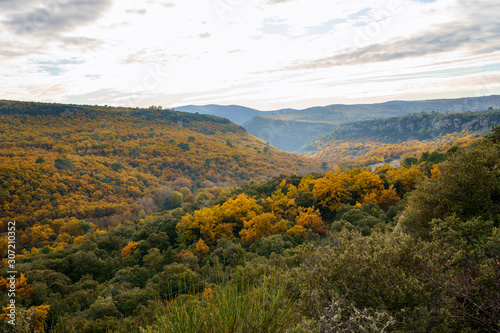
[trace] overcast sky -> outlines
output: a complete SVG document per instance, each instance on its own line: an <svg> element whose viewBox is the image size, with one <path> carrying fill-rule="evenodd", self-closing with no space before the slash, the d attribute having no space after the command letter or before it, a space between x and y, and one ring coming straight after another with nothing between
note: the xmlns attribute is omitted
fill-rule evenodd
<svg viewBox="0 0 500 333"><path fill-rule="evenodd" d="M342 103L368 103L399 99L411 100L500 94L500 1L452 0L421 1L411 0L366 1L322 0L181 0L153 1L107 0L0 0L0 99L147 107L154 104L170 107L192 104L237 104L264 110L295 108Z"/></svg>

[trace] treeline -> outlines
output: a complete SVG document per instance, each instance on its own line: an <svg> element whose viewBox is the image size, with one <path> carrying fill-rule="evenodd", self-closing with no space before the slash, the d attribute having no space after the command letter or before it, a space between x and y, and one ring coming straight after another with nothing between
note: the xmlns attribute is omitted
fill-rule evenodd
<svg viewBox="0 0 500 333"><path fill-rule="evenodd" d="M209 115L205 115L194 113L181 112L156 106L152 106L148 108L133 108L121 107L80 105L51 103L10 101L8 100L0 100L0 115L16 115L39 116L68 117L78 114L94 119L105 114L112 114L119 117L138 117L147 120L161 120L168 124L183 123L187 125L197 122L209 122L228 126L233 131L244 131L244 129L232 123L227 119ZM219 130L223 130L222 126Z"/></svg>
<svg viewBox="0 0 500 333"><path fill-rule="evenodd" d="M489 110L487 111L452 113L439 113L435 112L412 114L399 117L347 123L341 125L328 134L304 147L305 154L316 158L328 160L331 165L341 165L358 167L380 163L389 160L403 160L413 155L434 150L445 152L453 146L466 146L482 135L490 133L490 128L500 123L500 110Z"/></svg>

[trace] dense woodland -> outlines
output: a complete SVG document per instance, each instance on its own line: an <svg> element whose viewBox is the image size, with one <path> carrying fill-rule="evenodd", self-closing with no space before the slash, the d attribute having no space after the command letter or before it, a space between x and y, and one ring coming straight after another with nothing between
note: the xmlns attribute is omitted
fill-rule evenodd
<svg viewBox="0 0 500 333"><path fill-rule="evenodd" d="M182 202L191 203L212 196L209 189L218 186L233 186L248 180L300 169L319 169L319 164L307 158L277 151L262 141L247 134L244 129L222 118L212 116L177 112L153 107L147 110L2 101L0 105L0 221L3 225L10 220L16 220L22 245L39 247L49 243L64 244L83 233L75 227L84 219L83 228L103 229L120 223L124 220L138 217L140 212L150 214L157 211L182 206ZM195 197L193 191L203 188L207 190L198 192Z"/></svg>
<svg viewBox="0 0 500 333"><path fill-rule="evenodd" d="M347 167L331 170L325 164L311 172L315 162L304 157L299 164L295 155L278 152L231 123L211 122L199 114L187 125L191 115L155 109L123 120L116 114L130 110L99 109L94 124L92 114L40 115L2 114L2 130L1 165L4 207L12 207L14 202L32 211L23 214L2 208L26 227L19 237L23 250L17 259L17 270L22 273L17 281L18 329L47 332L500 332L500 323L500 145L500 128L494 128L491 135L452 144L444 151L430 150L404 159L399 169L386 165L372 171L366 168ZM172 156L192 166L201 161L198 172L169 164L162 169L149 166ZM0 300L4 306L7 302L6 259L2 260ZM88 207L100 208L109 203L121 204L120 209L89 216ZM39 199L31 188L16 192L26 182L48 197ZM170 112L176 117L187 116L182 125L168 122ZM220 168L210 167L217 157L227 162ZM258 180L258 176L281 172L279 176ZM54 216L33 215L44 208ZM92 187L81 192L83 178ZM5 250L7 238L2 236L0 249ZM203 133L208 125L217 135ZM128 185L137 187L137 194L128 191ZM73 215L74 206L84 210ZM2 329L12 329L2 322ZM183 142L189 149L177 146Z"/></svg>
<svg viewBox="0 0 500 333"><path fill-rule="evenodd" d="M500 110L492 110L484 111L452 113L425 112L410 114L405 116L346 123L341 125L320 139L324 142L332 140L346 140L361 139L372 140L389 143L393 143L412 140L431 140L444 135L465 131L472 133L484 134L485 131L489 131L492 126L500 123Z"/></svg>
<svg viewBox="0 0 500 333"><path fill-rule="evenodd" d="M403 160L409 157L415 157L427 151L437 150L444 153L453 146L467 146L481 136L490 132L491 127L499 123L500 119L500 111L491 109L486 111L452 113L424 112L389 118L354 122L343 124L326 135L303 148L306 154L318 158L328 160L331 165L346 166L364 166L394 160Z"/></svg>

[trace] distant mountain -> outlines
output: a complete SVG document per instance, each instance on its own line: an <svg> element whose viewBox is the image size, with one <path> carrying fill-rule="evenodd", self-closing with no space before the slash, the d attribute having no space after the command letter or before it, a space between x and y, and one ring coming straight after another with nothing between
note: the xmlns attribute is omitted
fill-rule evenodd
<svg viewBox="0 0 500 333"><path fill-rule="evenodd" d="M235 105L231 105L227 106L210 104L202 106L191 105L183 106L175 108L176 110L181 111L192 113L208 114L226 118L235 123L241 125L245 122L251 119L255 116L264 114L265 112L246 107Z"/></svg>
<svg viewBox="0 0 500 333"><path fill-rule="evenodd" d="M350 122L402 116L407 114L432 111L441 112L481 111L490 108L500 108L500 95L491 95L493 96L472 97L453 99L440 99L417 101L390 101L382 103L368 104L334 104L326 106L318 106L300 110L287 108L273 111L263 111L236 105L223 106L214 104L201 106L189 105L176 108L176 110L193 113L208 114L226 118L237 124L241 125L251 134L268 142L275 147L288 152L304 152L303 147L309 143L319 139L341 124Z"/></svg>
<svg viewBox="0 0 500 333"><path fill-rule="evenodd" d="M450 112L479 111L491 108L500 108L500 95L453 99L442 99L418 101L392 101L383 103L350 105L336 104L323 107L314 107L302 110L281 110L254 117L242 125L249 133L267 141L274 146L286 151L297 152L304 152L301 147L320 138L341 124L350 122L382 118L395 117L413 113L437 111L435 112Z"/></svg>

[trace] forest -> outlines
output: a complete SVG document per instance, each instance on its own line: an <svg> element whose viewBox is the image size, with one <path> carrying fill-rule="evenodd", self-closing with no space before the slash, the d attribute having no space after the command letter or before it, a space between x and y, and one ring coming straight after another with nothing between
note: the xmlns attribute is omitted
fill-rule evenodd
<svg viewBox="0 0 500 333"><path fill-rule="evenodd" d="M385 165L375 169L341 165L336 169L316 159L280 152L233 124L213 117L152 108L144 111L37 104L15 112L6 101L1 123L2 219L6 231L7 221L16 219L19 237L16 289L18 331L61 332L500 332L500 127L493 127L491 134L472 138L448 137L446 149L431 149L403 159L400 168ZM0 239L2 254L1 280L2 330L14 332L13 327L6 324L8 289L6 252L8 239L5 232ZM43 115L35 109L46 107Z"/></svg>
<svg viewBox="0 0 500 333"><path fill-rule="evenodd" d="M401 160L434 150L445 152L453 146L467 146L483 135L489 133L492 126L498 124L500 117L500 110L491 108L489 110L470 112L423 112L388 118L344 123L319 139L303 147L303 151L306 155L326 160L332 165L348 167L361 167L394 160Z"/></svg>
<svg viewBox="0 0 500 333"><path fill-rule="evenodd" d="M2 101L0 107L0 222L3 228L8 221L16 220L21 245L38 247L55 243L59 246L81 235L80 221L84 219L83 228L104 229L140 215L176 207L212 196L210 189L216 186L235 186L241 182L287 171L319 169L319 164L308 158L278 151L261 140L247 134L245 130L223 118L165 110L153 107L149 109L132 109ZM192 192L197 189L206 189L204 194L198 197Z"/></svg>

